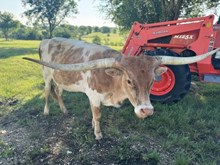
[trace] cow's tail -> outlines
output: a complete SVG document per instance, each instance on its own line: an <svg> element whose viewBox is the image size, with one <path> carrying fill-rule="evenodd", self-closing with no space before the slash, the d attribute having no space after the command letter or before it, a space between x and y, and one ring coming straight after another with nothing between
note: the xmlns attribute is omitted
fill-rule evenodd
<svg viewBox="0 0 220 165"><path fill-rule="evenodd" d="M40 47L40 45L38 49L39 57L41 60L42 56Z"/></svg>

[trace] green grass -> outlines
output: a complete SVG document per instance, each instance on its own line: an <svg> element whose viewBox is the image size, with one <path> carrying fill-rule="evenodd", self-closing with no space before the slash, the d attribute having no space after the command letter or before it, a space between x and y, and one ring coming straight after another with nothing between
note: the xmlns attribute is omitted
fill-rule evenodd
<svg viewBox="0 0 220 165"><path fill-rule="evenodd" d="M26 100L31 99L40 92L39 88L43 82L41 76L40 66L36 65L37 64L32 64L22 59L22 57L27 56L35 58L38 58L37 53L37 48L40 42L41 41L5 41L1 39L0 42L0 97L0 101L6 104L10 104L10 102L14 102ZM10 109L14 108L10 106L1 106L0 116L1 116Z"/></svg>
<svg viewBox="0 0 220 165"><path fill-rule="evenodd" d="M67 161L71 163L94 164L102 163L109 164L165 164L188 165L192 164L205 165L215 165L220 163L220 106L219 102L220 98L220 84L208 84L197 82L200 89L197 93L190 93L181 101L175 104L169 105L154 103L155 113L152 117L142 120L137 119L129 102L125 102L124 106L120 109L116 109L109 107L102 107L101 129L105 138L99 142L95 141L91 124L91 115L89 103L87 98L84 94L64 92L64 101L69 112L69 116L65 117L59 110L59 106L51 98L50 115L47 117L42 116L44 103L43 92L44 84L42 78L41 66L21 59L25 56L34 58L38 58L37 49L39 41L6 41L0 40L0 122L4 119L8 122L16 123L21 128L29 130L30 135L27 136L32 146L39 139L39 146L35 146L35 150L25 152L26 164L37 164L39 160L43 159L53 164L57 163L62 164ZM0 139L0 149L5 148L0 153L0 157L13 157L14 151ZM73 155L66 154L69 149ZM19 147L13 145L13 147L19 151ZM61 140L63 145L57 146ZM57 147L56 153L53 149Z"/></svg>
<svg viewBox="0 0 220 165"><path fill-rule="evenodd" d="M88 42L92 42L93 38L96 36L100 37L101 41L101 44L104 45L110 46L114 49L117 50L121 50L125 41L126 37L117 33L115 34L112 33L104 34L100 32L95 32L97 33L92 33L84 36L83 35L82 40L84 40Z"/></svg>

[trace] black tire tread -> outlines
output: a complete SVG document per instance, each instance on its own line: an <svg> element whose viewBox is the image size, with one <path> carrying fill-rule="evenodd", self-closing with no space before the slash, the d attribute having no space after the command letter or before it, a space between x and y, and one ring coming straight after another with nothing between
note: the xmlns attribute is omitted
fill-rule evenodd
<svg viewBox="0 0 220 165"><path fill-rule="evenodd" d="M164 103L175 103L181 100L188 92L190 88L191 82L191 75L190 70L188 65L182 65L180 66L175 66L181 68L182 72L177 74L176 75L174 71L175 77L180 78L180 75L183 80L182 84L180 84L176 85L175 83L174 89L167 94L162 96L156 96L151 94L151 100L154 101ZM157 50L144 52L144 54L151 55L151 56L160 55L174 56L178 56L180 55L168 49L155 49ZM172 68L174 68L174 66L172 66L167 65L167 67Z"/></svg>

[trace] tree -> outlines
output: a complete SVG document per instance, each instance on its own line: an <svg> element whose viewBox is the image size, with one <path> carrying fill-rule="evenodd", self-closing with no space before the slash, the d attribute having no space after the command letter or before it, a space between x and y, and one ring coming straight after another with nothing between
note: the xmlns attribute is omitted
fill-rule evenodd
<svg viewBox="0 0 220 165"><path fill-rule="evenodd" d="M187 3L183 3L183 9L181 15L181 16L189 18L192 17L196 17L207 14L207 11L210 9L212 9L212 14L214 14L214 9L217 9L217 7L220 3L220 1L218 0L191 0L193 1L187 0Z"/></svg>
<svg viewBox="0 0 220 165"><path fill-rule="evenodd" d="M93 27L93 32L100 32L101 31L99 27L98 26L94 26L96 27Z"/></svg>
<svg viewBox="0 0 220 165"><path fill-rule="evenodd" d="M70 25L64 25L66 24L59 26L55 31L54 33L56 37L60 37L69 38L71 37L71 32L69 26Z"/></svg>
<svg viewBox="0 0 220 165"><path fill-rule="evenodd" d="M29 40L40 40L44 38L44 37L41 30L37 27L27 27L23 25L20 26L20 27L13 31L12 36L12 37L16 39Z"/></svg>
<svg viewBox="0 0 220 165"><path fill-rule="evenodd" d="M76 8L77 6L76 2L73 0L22 0L22 2L24 5L25 6L29 6L30 9L25 12L26 17L27 16L35 22L39 22L40 21L44 26L48 28L49 36L51 38L53 37L53 33L55 28L63 22L65 18L71 14L76 14L77 12Z"/></svg>
<svg viewBox="0 0 220 165"><path fill-rule="evenodd" d="M79 26L78 29L78 33L81 37L82 36L87 34L87 27L82 25L83 26Z"/></svg>
<svg viewBox="0 0 220 165"><path fill-rule="evenodd" d="M43 37L42 33L41 32L41 31L36 30L38 29L31 28L33 29L29 29L27 37L27 40L41 40Z"/></svg>
<svg viewBox="0 0 220 165"><path fill-rule="evenodd" d="M96 35L96 37L95 35L92 41L92 43L94 43L100 45L101 43L101 38L100 37Z"/></svg>
<svg viewBox="0 0 220 165"><path fill-rule="evenodd" d="M87 26L87 34L93 33L92 32L92 27L91 26Z"/></svg>
<svg viewBox="0 0 220 165"><path fill-rule="evenodd" d="M117 32L117 28L113 28L111 29L112 33L116 34Z"/></svg>
<svg viewBox="0 0 220 165"><path fill-rule="evenodd" d="M106 26L102 26L101 28L101 32L104 33L110 33L110 31L111 31L109 27Z"/></svg>
<svg viewBox="0 0 220 165"><path fill-rule="evenodd" d="M5 39L8 40L10 32L14 29L15 29L19 26L19 22L14 20L13 19L13 15L10 13L6 12L2 13L0 11L0 28L2 31L2 33Z"/></svg>
<svg viewBox="0 0 220 165"><path fill-rule="evenodd" d="M203 10L202 8L203 6L212 7L218 4L220 0L102 0L100 6L100 11L105 13L108 19L111 19L114 23L118 25L124 29L130 29L131 25L136 21L143 23L150 23L163 21L174 20L178 19L180 16L187 17L197 16L201 15Z"/></svg>

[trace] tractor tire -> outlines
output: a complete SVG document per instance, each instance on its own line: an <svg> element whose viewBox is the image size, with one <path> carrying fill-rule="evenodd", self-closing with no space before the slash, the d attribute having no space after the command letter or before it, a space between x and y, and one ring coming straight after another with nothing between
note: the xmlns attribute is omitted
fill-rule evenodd
<svg viewBox="0 0 220 165"><path fill-rule="evenodd" d="M171 103L180 101L188 92L190 88L191 82L191 75L190 70L188 65L177 65L179 66L171 65L166 65L167 68L168 66L168 71L161 75L162 76L157 77L151 90L151 94L150 97L152 101L154 101L164 103ZM178 56L180 55L176 53L167 49L156 49L158 50L144 52L144 54L153 56L158 55L174 56Z"/></svg>

